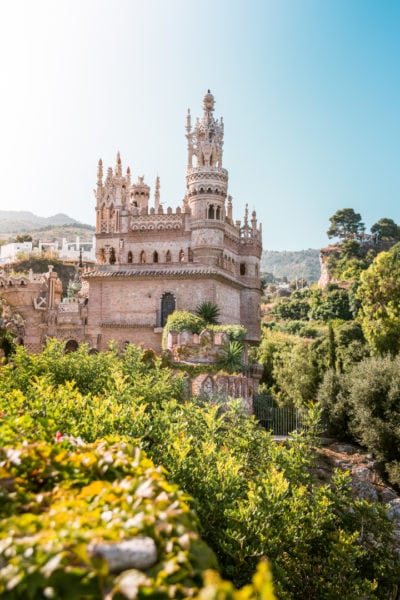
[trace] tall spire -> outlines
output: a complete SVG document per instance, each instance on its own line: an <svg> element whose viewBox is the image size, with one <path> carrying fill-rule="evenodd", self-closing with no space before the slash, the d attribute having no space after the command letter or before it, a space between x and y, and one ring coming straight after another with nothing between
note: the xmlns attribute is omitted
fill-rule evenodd
<svg viewBox="0 0 400 600"><path fill-rule="evenodd" d="M197 119L193 130L191 130L190 112L187 116L186 131L186 135L188 142L188 168L192 168L192 156L197 157L197 167L203 167L222 168L222 159L223 137L224 129L222 120L215 119L213 115L215 103L214 97L209 89L203 99L203 116L201 120Z"/></svg>

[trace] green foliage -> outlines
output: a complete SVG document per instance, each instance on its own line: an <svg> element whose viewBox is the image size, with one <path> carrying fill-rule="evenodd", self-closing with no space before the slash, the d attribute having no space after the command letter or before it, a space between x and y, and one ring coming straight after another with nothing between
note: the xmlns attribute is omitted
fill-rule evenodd
<svg viewBox="0 0 400 600"><path fill-rule="evenodd" d="M242 371L244 367L243 360L243 356L244 348L242 344L238 341L230 341L223 346L221 354L217 362L217 365L220 369L225 370L229 373L236 373Z"/></svg>
<svg viewBox="0 0 400 600"><path fill-rule="evenodd" d="M204 328L204 322L202 318L188 311L180 310L182 311L175 311L169 315L163 330L163 336L162 341L163 347L165 350L166 339L169 331L182 332L180 331L187 330L198 335Z"/></svg>
<svg viewBox="0 0 400 600"><path fill-rule="evenodd" d="M24 445L17 443L2 448L0 455L3 476L11 482L13 491L2 490L0 544L2 556L7 559L0 564L0 595L5 599L53 597L67 599L104 597L103 590L109 589L107 598L125 597L123 581L131 572L123 572L118 578L110 572L106 561L90 553L90 546L93 541L105 543L119 542L138 536L149 536L156 542L158 556L156 564L142 572L138 585L140 599L155 594L160 598L183 598L198 591L202 570L217 567L215 557L199 537L196 518L187 505L188 498L174 486L167 482L163 473L143 453L122 442L103 441L90 445L75 445L73 440L67 439L56 444L39 441Z"/></svg>
<svg viewBox="0 0 400 600"><path fill-rule="evenodd" d="M316 300L310 312L310 319L323 321L327 322L333 319L339 319L348 320L352 319L352 314L350 310L349 295L347 291L343 289L336 289L338 290L329 291L319 297L315 296Z"/></svg>
<svg viewBox="0 0 400 600"><path fill-rule="evenodd" d="M376 234L379 239L386 240L399 240L400 236L400 231L399 227L392 219L388 218L381 218L379 221L372 225L371 230L371 234Z"/></svg>
<svg viewBox="0 0 400 600"><path fill-rule="evenodd" d="M145 364L143 351L130 346L122 357L111 351L103 356L104 381L93 383L94 393L83 375L98 368L98 355L82 355L80 361L75 361L76 354L60 355L56 345L44 355L34 358L19 348L14 365L4 367L0 384L0 409L2 424L0 431L0 508L2 515L0 539L4 540L7 564L0 562L4 598L42 598L45 587L56 589L55 597L109 598L121 598L120 579L112 579L102 561L94 561L84 553L90 539L113 540L147 532L155 539L160 556L156 566L140 576L140 597L271 598L271 585L262 565L251 586L237 591L214 575L203 575L203 570L214 564L211 553L198 537L196 520L190 510L194 507L199 519L198 531L215 552L223 575L238 585L249 584L261 556L269 559L279 599L318 598L322 600L384 597L399 567L391 547L390 523L376 505L352 501L347 477L336 477L332 485L315 485L311 473L318 416L316 408L312 411L309 431L295 436L285 445L278 444L250 418L244 415L238 401L223 407L184 399L182 379L155 359ZM166 469L170 483L166 482L162 471L131 449L128 439L145 451L154 463ZM61 378L57 373L58 360L51 360L52 352L64 361ZM64 379L73 373L78 385Z"/></svg>
<svg viewBox="0 0 400 600"><path fill-rule="evenodd" d="M293 299L295 300L283 300L276 304L274 306L271 312L272 316L278 319L303 320L308 320L310 307L307 300Z"/></svg>
<svg viewBox="0 0 400 600"><path fill-rule="evenodd" d="M300 406L304 406L310 402L315 400L320 379L320 375L312 348L308 343L303 342L295 344L280 351L274 361L272 373L274 385L270 388L279 404Z"/></svg>
<svg viewBox="0 0 400 600"><path fill-rule="evenodd" d="M364 359L343 374L328 372L325 376L324 381L320 388L318 398L328 415L332 433L343 438L351 437L372 452L378 460L383 462L392 482L400 485L399 472L397 466L400 462L400 356L393 357L387 356Z"/></svg>
<svg viewBox="0 0 400 600"><path fill-rule="evenodd" d="M247 334L247 330L244 326L237 324L232 324L230 325L211 325L207 327L210 331L217 332L223 332L227 334L229 341L233 342L237 342L243 344Z"/></svg>
<svg viewBox="0 0 400 600"><path fill-rule="evenodd" d="M220 314L220 310L217 304L213 302L209 301L204 301L196 307L195 314L201 318L206 325L213 324L215 325L218 324L218 319Z"/></svg>
<svg viewBox="0 0 400 600"><path fill-rule="evenodd" d="M337 237L343 239L361 234L365 229L365 227L361 220L361 216L359 213L355 213L354 209L350 208L345 208L337 211L334 215L330 217L330 222L331 224L327 232L328 238Z"/></svg>
<svg viewBox="0 0 400 600"><path fill-rule="evenodd" d="M364 334L375 354L383 354L387 352L397 354L400 350L400 244L396 244L387 252L380 253L369 268L362 274L357 292L357 296L361 303L359 314Z"/></svg>

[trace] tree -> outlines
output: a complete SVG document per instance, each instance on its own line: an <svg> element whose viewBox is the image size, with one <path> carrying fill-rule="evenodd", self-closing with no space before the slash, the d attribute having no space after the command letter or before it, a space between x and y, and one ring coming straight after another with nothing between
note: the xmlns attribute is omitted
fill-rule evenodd
<svg viewBox="0 0 400 600"><path fill-rule="evenodd" d="M344 239L356 236L364 232L365 226L361 220L361 216L359 213L355 213L354 209L350 208L345 208L337 211L330 219L331 225L327 232L329 238L337 237L343 239Z"/></svg>
<svg viewBox="0 0 400 600"><path fill-rule="evenodd" d="M362 273L360 279L360 284L357 291L357 296L361 303L359 314L364 334L372 349L375 354L383 354L388 352L394 355L400 351L400 242L386 252L381 252L367 270Z"/></svg>
<svg viewBox="0 0 400 600"><path fill-rule="evenodd" d="M400 239L400 234L399 227L392 219L388 218L382 218L374 224L371 228L371 233L376 234L379 239L386 240L396 240Z"/></svg>

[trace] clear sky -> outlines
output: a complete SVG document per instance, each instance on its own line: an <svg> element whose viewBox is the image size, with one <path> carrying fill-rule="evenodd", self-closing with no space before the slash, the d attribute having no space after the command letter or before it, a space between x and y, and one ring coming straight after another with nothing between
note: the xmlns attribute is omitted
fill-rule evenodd
<svg viewBox="0 0 400 600"><path fill-rule="evenodd" d="M242 218L246 201L262 221L264 249L295 250L326 245L329 218L337 209L351 207L361 214L368 228L382 216L400 221L400 1L392 0L0 0L0 210L29 210L44 217L61 212L93 225L97 161L101 156L105 167L114 166L117 150L121 152L123 167L130 165L134 176L143 175L152 188L157 174L161 177L161 199L165 206L179 206L185 192L186 143L184 126L188 106L194 117L201 114L202 97L209 87L216 98L216 115L225 117L224 165L229 171L229 186L234 204L234 218Z"/></svg>

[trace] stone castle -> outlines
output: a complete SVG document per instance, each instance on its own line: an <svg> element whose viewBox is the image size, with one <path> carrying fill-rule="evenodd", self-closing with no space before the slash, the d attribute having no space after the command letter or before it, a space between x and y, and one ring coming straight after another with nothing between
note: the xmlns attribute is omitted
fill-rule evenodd
<svg viewBox="0 0 400 600"><path fill-rule="evenodd" d="M63 300L60 281L52 269L45 275L13 276L0 274L0 293L22 318L19 334L20 340L32 351L39 352L48 336L65 340L70 350L85 342L94 350L105 350L112 339L122 348L128 341L160 351L162 329L169 314L176 310L194 311L202 301L211 301L219 306L221 324L239 323L247 328L247 343L258 342L260 334L260 283L259 272L262 247L261 226L257 224L256 213L248 214L247 204L243 222L233 220L232 198L228 194L228 172L223 166L224 123L214 117L214 96L208 91L203 100L203 114L192 127L190 110L187 115L186 130L188 159L186 175L186 193L181 206L174 211L170 208L165 209L160 200L160 181L156 180L153 202L150 201L150 189L141 176L132 184L129 166L124 175L119 153L114 170L110 167L104 177L102 161L98 164L96 196L96 267L82 270L79 278L70 286L74 293Z"/></svg>

